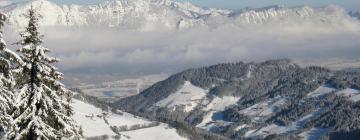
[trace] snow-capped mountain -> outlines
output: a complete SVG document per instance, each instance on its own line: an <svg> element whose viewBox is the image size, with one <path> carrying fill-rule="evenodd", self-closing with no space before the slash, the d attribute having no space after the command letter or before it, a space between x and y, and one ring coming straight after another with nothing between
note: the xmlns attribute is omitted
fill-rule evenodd
<svg viewBox="0 0 360 140"><path fill-rule="evenodd" d="M202 24L205 24L204 21L198 18L205 15L227 15L231 12L223 10L207 9L207 10L194 6L189 3L179 3L166 0L133 0L111 1L98 5L89 6L71 5L58 5L46 0L36 0L29 3L21 3L3 8L3 9L10 17L10 22L12 25L19 26L25 25L24 17L20 16L32 5L39 10L43 17L41 24L44 26L94 26L117 27L135 28L144 30L148 30L156 28L161 28L165 27L170 29L177 28L184 28Z"/></svg>
<svg viewBox="0 0 360 140"><path fill-rule="evenodd" d="M240 12L225 10L198 7L188 3L175 2L170 0L129 0L109 1L102 4L89 6L73 5L58 5L46 0L35 0L30 2L13 4L0 9L10 16L10 24L16 26L24 26L26 22L22 14L32 5L39 10L43 17L41 21L41 26L70 26L81 27L85 26L112 27L128 29L134 29L144 31L166 29L184 29L203 26L210 27L217 27L221 25L240 26L259 24L298 24L307 23L325 25L346 25L359 24L357 20L349 16L347 12L342 8L338 6L329 6L322 8L313 8L309 6L289 8L276 6L259 9L245 9Z"/></svg>

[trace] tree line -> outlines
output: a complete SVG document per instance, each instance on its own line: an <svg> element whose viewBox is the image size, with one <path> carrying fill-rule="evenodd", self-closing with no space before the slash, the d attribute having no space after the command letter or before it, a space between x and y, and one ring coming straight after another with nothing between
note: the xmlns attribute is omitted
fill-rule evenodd
<svg viewBox="0 0 360 140"><path fill-rule="evenodd" d="M71 118L73 112L70 104L72 96L72 92L66 88L60 81L64 76L52 65L60 60L56 58L49 56L50 49L43 45L43 36L39 31L39 22L41 15L32 7L23 14L28 21L26 28L20 34L21 39L14 44L19 46L16 53L8 48L3 36L3 28L6 22L7 18L6 14L0 13L0 101L0 139L17 140L58 140L62 139L71 140L78 140L83 139L81 127Z"/></svg>

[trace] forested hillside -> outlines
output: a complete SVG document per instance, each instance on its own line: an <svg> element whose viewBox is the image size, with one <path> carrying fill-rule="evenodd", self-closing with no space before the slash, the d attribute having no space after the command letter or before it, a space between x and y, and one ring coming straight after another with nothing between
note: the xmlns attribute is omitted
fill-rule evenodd
<svg viewBox="0 0 360 140"><path fill-rule="evenodd" d="M315 66L303 68L287 60L272 60L259 63L234 63L222 64L194 69L190 69L172 76L167 79L156 84L139 94L116 102L112 106L147 117L166 122L176 122L186 126L199 128L213 133L222 135L230 139L259 139L280 137L289 139L306 138L345 139L349 136L355 136L359 129L360 123L359 117L360 113L360 73L344 71L331 71L327 69Z"/></svg>

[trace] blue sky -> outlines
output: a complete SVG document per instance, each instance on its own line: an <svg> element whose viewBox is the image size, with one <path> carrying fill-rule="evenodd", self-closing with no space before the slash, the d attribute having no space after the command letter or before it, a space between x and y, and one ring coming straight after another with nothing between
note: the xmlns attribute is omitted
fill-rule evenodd
<svg viewBox="0 0 360 140"><path fill-rule="evenodd" d="M245 7L263 7L273 5L294 6L308 5L315 6L323 6L331 4L337 4L342 6L350 10L360 10L360 0L176 0L179 1L190 1L190 2L200 6L207 7L225 8L230 9L239 9ZM101 2L105 0L50 0L57 3L68 4L95 4ZM27 1L25 0L11 0L16 2L19 1Z"/></svg>

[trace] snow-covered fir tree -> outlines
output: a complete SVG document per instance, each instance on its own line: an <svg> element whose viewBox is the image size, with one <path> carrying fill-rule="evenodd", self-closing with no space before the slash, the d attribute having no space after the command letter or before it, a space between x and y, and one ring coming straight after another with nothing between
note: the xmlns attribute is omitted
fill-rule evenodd
<svg viewBox="0 0 360 140"><path fill-rule="evenodd" d="M18 51L21 53L21 57L25 64L22 70L22 74L19 78L18 86L20 87L13 115L13 124L8 133L6 138L13 140L57 140L61 139L72 140L77 140L82 139L81 129L71 117L72 113L69 113L69 107L70 105L66 98L71 93L63 84L58 81L62 79L63 74L57 71L55 67L50 64L57 62L59 60L46 54L51 51L42 45L43 41L43 37L38 30L38 22L40 16L33 7L26 12L25 16L29 21L25 31L21 34L22 40L17 43L22 46Z"/></svg>
<svg viewBox="0 0 360 140"><path fill-rule="evenodd" d="M17 54L10 50L6 47L6 44L3 38L3 31L4 24L7 18L5 14L1 13L0 14L0 139L4 137L3 135L9 126L11 126L12 119L11 115L10 115L13 109L14 105L14 97L15 89L14 87L16 83L14 77L18 71L17 71L19 67L23 63L21 59Z"/></svg>

